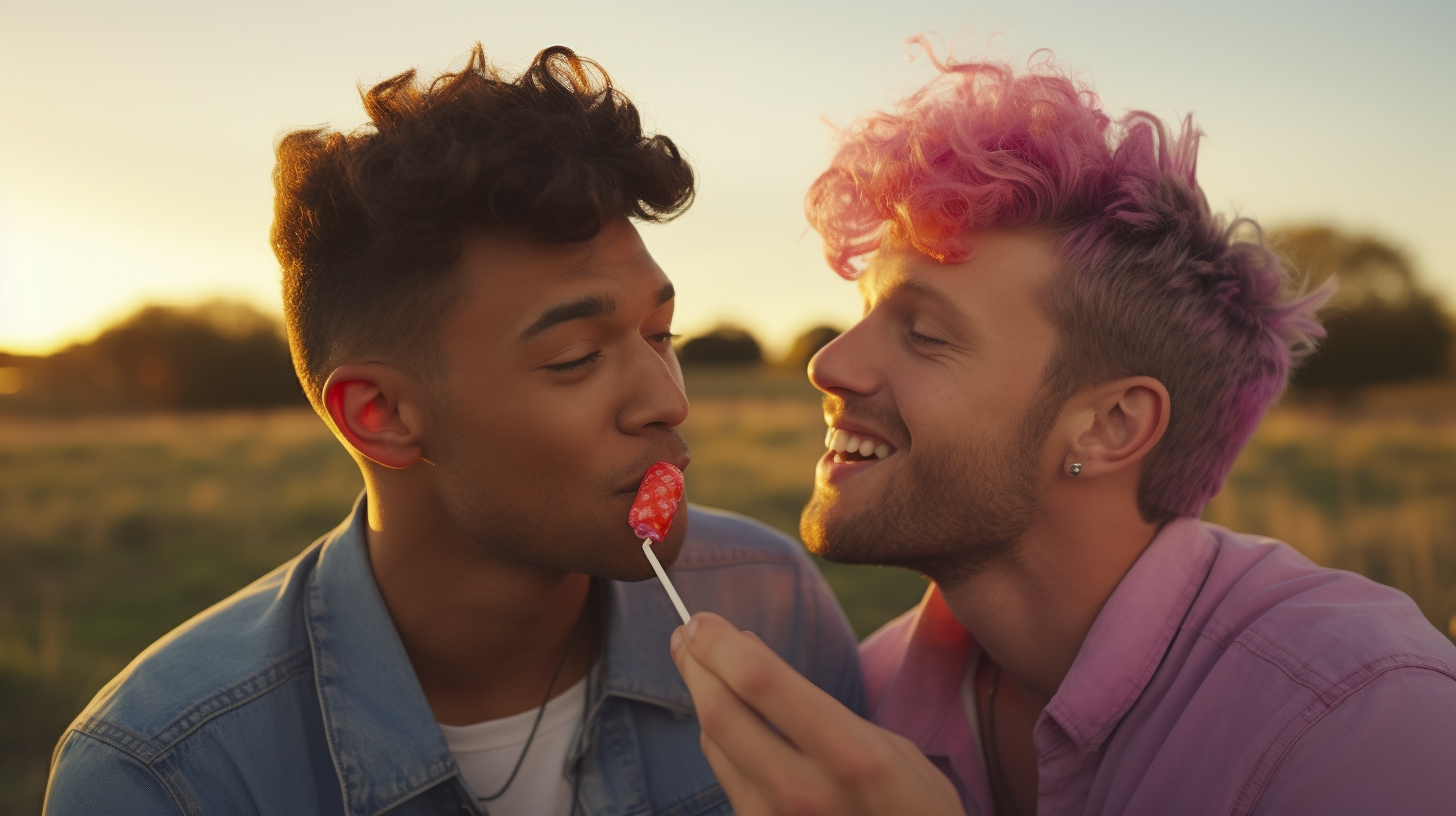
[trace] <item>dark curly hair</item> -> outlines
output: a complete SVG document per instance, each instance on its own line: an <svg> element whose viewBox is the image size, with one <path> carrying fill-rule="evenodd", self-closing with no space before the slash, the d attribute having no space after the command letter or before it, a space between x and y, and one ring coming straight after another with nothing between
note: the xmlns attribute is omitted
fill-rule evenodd
<svg viewBox="0 0 1456 816"><path fill-rule="evenodd" d="M427 375L439 364L433 335L461 285L451 272L467 232L496 228L522 231L550 242L580 242L594 237L608 221L624 216L654 222L669 220L687 209L694 196L694 173L674 143L665 136L644 134L637 109L598 64L558 45L541 51L519 78L509 79L490 63L477 42L464 69L422 85L412 69L361 92L370 123L348 134L316 128L289 133L278 142L272 246L282 266L285 315L295 368L309 398L319 408L326 376L344 359L366 355L409 364Z"/></svg>

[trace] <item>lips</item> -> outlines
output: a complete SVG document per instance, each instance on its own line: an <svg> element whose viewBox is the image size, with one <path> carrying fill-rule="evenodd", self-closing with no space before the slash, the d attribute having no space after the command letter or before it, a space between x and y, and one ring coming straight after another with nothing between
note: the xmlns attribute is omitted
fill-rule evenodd
<svg viewBox="0 0 1456 816"><path fill-rule="evenodd" d="M617 494L629 494L635 497L640 486L643 475L656 462L666 462L672 464L684 473L690 465L691 457L684 446L678 445L671 449L643 457L640 464L634 464L629 473L619 483Z"/></svg>

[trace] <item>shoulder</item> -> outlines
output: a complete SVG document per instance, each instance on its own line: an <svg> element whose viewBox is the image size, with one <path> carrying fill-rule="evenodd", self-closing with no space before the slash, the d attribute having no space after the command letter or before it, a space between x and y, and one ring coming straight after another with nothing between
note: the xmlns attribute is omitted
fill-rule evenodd
<svg viewBox="0 0 1456 816"><path fill-rule="evenodd" d="M1340 788L1331 772L1349 782L1362 777L1344 760L1364 755L1363 744L1386 756L1415 734L1407 727L1441 709L1456 713L1456 646L1435 629L1405 594L1350 572L1320 567L1281 541L1233 533L1215 525L1204 525L1216 548L1210 569L1182 630L1195 638L1182 668L1196 673L1200 688L1192 707L1205 715L1196 739L1202 748L1222 742L1237 744L1243 767L1235 811L1243 814L1262 800L1258 812L1316 813L1357 810L1280 809L1316 791ZM1444 740L1444 724L1432 738Z"/></svg>
<svg viewBox="0 0 1456 816"><path fill-rule="evenodd" d="M760 522L735 513L690 504L687 540L670 573L690 611L713 611L742 628L753 632L798 670L857 712L862 711L862 690L854 634L832 591L800 542ZM652 599L661 594L660 587L635 585L633 592L646 592Z"/></svg>
<svg viewBox="0 0 1456 816"><path fill-rule="evenodd" d="M178 627L146 649L103 688L74 721L68 731L108 744L146 763L211 718L254 701L293 678L312 670L311 654L302 609L307 578L317 552L317 543L304 553Z"/></svg>
<svg viewBox="0 0 1456 816"><path fill-rule="evenodd" d="M1456 754L1456 678L1428 669L1401 666L1384 671L1348 695L1299 734L1272 769L1267 783L1255 793L1253 813L1292 816L1304 814L1371 813L1433 814L1449 813L1456 796L1456 775L1450 774L1450 761Z"/></svg>
<svg viewBox="0 0 1456 816"><path fill-rule="evenodd" d="M744 628L751 628L744 621L797 619L800 624L815 624L818 609L827 605L839 610L818 571L799 542L760 522L735 513L693 505L689 507L688 536L670 571L686 601L690 593L698 601L698 609L716 611Z"/></svg>
<svg viewBox="0 0 1456 816"><path fill-rule="evenodd" d="M755 519L735 513L694 504L688 504L689 523L685 544L674 566L678 571L745 564L783 565L790 566L811 565L801 545L794 539Z"/></svg>
<svg viewBox="0 0 1456 816"><path fill-rule="evenodd" d="M827 605L839 611L819 572L799 542L754 519L731 512L690 505L687 539L671 569L673 580L679 583L686 601L690 591L701 609L718 612L744 628L751 628L745 621L797 620L802 624L817 624L817 610Z"/></svg>
<svg viewBox="0 0 1456 816"><path fill-rule="evenodd" d="M1206 585L1190 617L1201 618L1202 633L1227 648L1236 647L1276 666L1293 681L1321 693L1353 688L1382 672L1397 667L1425 668L1456 676L1456 647L1429 623L1411 599L1399 591L1350 572L1318 566L1286 544L1270 539L1237 534L1213 525L1206 526L1219 545Z"/></svg>
<svg viewBox="0 0 1456 816"><path fill-rule="evenodd" d="M65 736L57 749L56 764L45 795L44 812L48 816L125 812L159 814L183 813L183 809L176 794L157 770L107 742L73 731Z"/></svg>

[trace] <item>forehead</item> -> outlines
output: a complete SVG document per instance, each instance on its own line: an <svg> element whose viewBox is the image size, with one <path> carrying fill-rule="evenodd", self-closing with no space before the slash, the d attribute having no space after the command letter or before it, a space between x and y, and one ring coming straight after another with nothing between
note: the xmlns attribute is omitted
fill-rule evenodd
<svg viewBox="0 0 1456 816"><path fill-rule="evenodd" d="M1029 307L1039 314L1038 295L1056 273L1059 263L1051 237L1034 231L996 232L975 232L969 237L970 256L961 262L942 263L903 242L886 242L874 255L857 281L862 296L868 304L904 292L934 301L972 316L990 317L1009 310L1020 318Z"/></svg>
<svg viewBox="0 0 1456 816"><path fill-rule="evenodd" d="M553 243L516 233L477 233L466 237L457 269L463 284L458 316L472 325L473 332L486 328L505 334L517 333L539 317L541 308L580 295L598 295L630 301L655 295L669 279L651 256L633 225L625 219L609 223L596 237L586 242Z"/></svg>

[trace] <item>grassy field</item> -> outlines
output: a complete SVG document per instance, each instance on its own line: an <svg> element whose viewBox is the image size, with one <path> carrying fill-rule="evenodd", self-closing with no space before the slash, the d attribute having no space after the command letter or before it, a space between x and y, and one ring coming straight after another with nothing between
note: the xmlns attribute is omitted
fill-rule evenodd
<svg viewBox="0 0 1456 816"><path fill-rule="evenodd" d="M0 417L0 813L37 813L52 747L65 724L101 685L153 639L291 556L343 517L360 488L359 473L318 420L305 410L274 413L49 420ZM1379 392L1338 406L1288 404L1272 413L1207 514L1211 520L1286 539L1323 564L1358 570L1410 593L1440 630L1456 633L1456 395L1450 387ZM815 394L799 377L729 372L689 374L694 407L684 432L694 453L688 496L694 501L747 513L792 533L810 489L812 464L822 450L823 427ZM861 636L913 604L924 589L921 578L901 571L822 565Z"/></svg>

